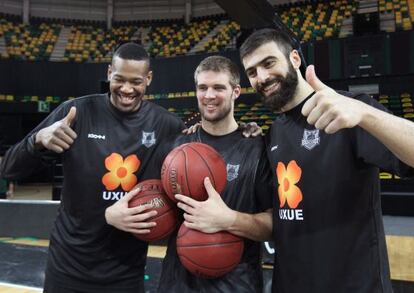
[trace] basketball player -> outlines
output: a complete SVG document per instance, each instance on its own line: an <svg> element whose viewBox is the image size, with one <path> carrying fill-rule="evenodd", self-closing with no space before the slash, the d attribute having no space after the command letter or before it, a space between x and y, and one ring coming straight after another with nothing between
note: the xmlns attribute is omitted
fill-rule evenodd
<svg viewBox="0 0 414 293"><path fill-rule="evenodd" d="M323 292L392 292L381 210L379 187L379 168L393 172L401 176L412 176L414 161L414 123L391 115L377 102L365 94L356 94L335 91L324 84L317 78L313 66L308 66L305 81L299 70L301 60L297 51L292 48L288 39L281 33L271 29L263 29L255 32L246 40L240 49L240 56L251 85L262 95L265 102L271 109L280 113L274 121L268 136L267 151L275 181L278 186L278 196L275 200L273 228L276 253L273 280L273 292L282 293Z"/></svg>
<svg viewBox="0 0 414 293"><path fill-rule="evenodd" d="M250 138L244 138L233 115L235 101L240 94L239 72L235 64L225 57L217 56L212 56L203 60L196 69L195 76L196 92L201 119L201 127L194 134L179 136L168 150L164 151L165 155L174 147L188 142L199 142L207 144L216 149L224 159L227 165L227 185L220 197L206 178L205 185L211 197L204 204L214 206L216 212L224 211L235 217L239 216L249 218L244 223L243 231L248 231L248 235L238 233L238 227L221 226L217 223L204 232L216 232L222 230L228 230L233 233L245 236L256 241L246 239L244 251L241 262L233 271L218 279L207 279L195 276L189 272L182 266L176 251L176 231L169 240L167 254L164 261L158 292L262 292L261 250L259 241L271 236L271 230L266 229L271 225L260 225L260 221L266 221L271 222L271 213L265 211L271 207L272 190L271 181L271 175L267 162L262 137ZM192 219L190 213L185 212L184 216L186 225L191 228ZM179 207L183 208L183 203L178 203ZM187 198L183 196L180 200Z"/></svg>
<svg viewBox="0 0 414 293"><path fill-rule="evenodd" d="M159 172L150 162L157 146L169 135L174 133L178 134L185 127L180 119L162 108L143 99L146 89L152 78L149 56L141 46L133 43L121 45L114 55L108 70L108 79L110 83L110 94L95 94L65 102L54 111L22 141L8 151L2 164L1 175L8 179L19 179L32 173L42 162L61 156L64 164L63 173L65 179L62 191L62 201L50 240L44 292L64 293L85 292L131 293L144 292L144 271L148 243L138 240L129 233L116 229L105 222L105 209L120 199L139 181L158 176ZM133 220L128 232L147 233L156 223L144 221L157 212L146 212L146 206L126 210L127 216ZM123 202L127 205L129 200L135 193L131 191Z"/></svg>

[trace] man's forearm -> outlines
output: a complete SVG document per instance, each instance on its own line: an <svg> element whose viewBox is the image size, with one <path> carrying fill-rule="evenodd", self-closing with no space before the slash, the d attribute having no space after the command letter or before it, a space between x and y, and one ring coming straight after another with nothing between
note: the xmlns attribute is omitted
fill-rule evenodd
<svg viewBox="0 0 414 293"><path fill-rule="evenodd" d="M20 142L9 149L6 153L2 161L0 168L0 175L4 178L10 180L14 180L26 177L32 174L42 163L42 157L38 155L34 147L34 137L28 136Z"/></svg>
<svg viewBox="0 0 414 293"><path fill-rule="evenodd" d="M272 213L270 209L268 211L260 213L255 214L251 214L236 212L236 218L234 223L226 230L236 235L257 241L263 241L270 240L272 235L273 224L272 217Z"/></svg>
<svg viewBox="0 0 414 293"><path fill-rule="evenodd" d="M379 140L393 153L402 161L410 166L414 167L414 123L405 119L398 117L377 109L368 105L363 104L364 108L364 114L359 126L361 127Z"/></svg>

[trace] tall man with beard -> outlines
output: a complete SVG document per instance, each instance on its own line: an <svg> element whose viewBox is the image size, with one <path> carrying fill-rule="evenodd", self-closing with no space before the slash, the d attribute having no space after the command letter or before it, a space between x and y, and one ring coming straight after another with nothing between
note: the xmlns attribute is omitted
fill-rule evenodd
<svg viewBox="0 0 414 293"><path fill-rule="evenodd" d="M265 103L273 110L279 113L268 134L267 153L278 189L278 195L275 199L273 228L276 251L273 279L273 292L281 293L310 292L392 292L381 211L379 187L379 168L393 172L401 176L412 176L414 163L414 124L404 119L391 115L377 102L365 94L356 94L335 91L324 84L317 78L313 65L307 68L305 81L299 70L301 60L297 51L293 49L285 35L272 29L262 29L249 36L240 48L240 56L251 85L262 95Z"/></svg>
<svg viewBox="0 0 414 293"><path fill-rule="evenodd" d="M242 131L238 126L233 114L235 101L240 94L239 72L235 64L225 57L217 56L212 56L205 59L200 63L195 72L196 95L201 116L201 126L194 134L179 136L164 153L160 161L174 147L189 142L200 142L210 145L220 153L227 165L227 170L235 170L227 179L226 187L220 196L214 189L207 177L204 183L209 196L208 200L201 202L196 201L184 195L175 195L179 202L177 206L184 210L184 223L187 227L209 233L225 230L245 238L245 248L241 262L233 271L218 279L205 279L191 274L181 264L176 251L176 231L169 240L167 254L164 260L162 273L159 284L158 292L175 292L179 293L196 292L239 292L262 292L262 280L260 242L256 242L271 237L271 215L269 211L273 191L271 174L267 161L262 137L248 138L243 137ZM217 220L217 214L227 215Z"/></svg>
<svg viewBox="0 0 414 293"><path fill-rule="evenodd" d="M105 222L105 209L120 200L125 205L136 194L132 191L126 195L139 181L156 177L159 172L151 163L156 148L168 135L180 133L184 126L180 119L162 108L143 99L146 89L152 78L149 56L141 46L133 43L128 43L119 47L115 52L107 75L110 82L110 94L98 94L82 97L63 103L20 142L8 151L1 166L1 176L11 179L16 179L29 175L44 161L56 158L60 154L64 167L63 171L64 179L61 204L50 239L50 243L44 288L44 292L74 293L85 292L131 293L144 292L144 272L147 250L147 243L138 240L129 233L116 229ZM142 206L124 211L131 221L127 231L137 233L147 233L156 224L145 220L153 216L157 212L146 212L147 206Z"/></svg>

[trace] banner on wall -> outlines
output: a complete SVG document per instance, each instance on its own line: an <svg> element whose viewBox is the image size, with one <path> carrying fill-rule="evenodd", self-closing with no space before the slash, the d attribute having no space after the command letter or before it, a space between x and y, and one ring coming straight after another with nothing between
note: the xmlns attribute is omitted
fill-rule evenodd
<svg viewBox="0 0 414 293"><path fill-rule="evenodd" d="M41 113L46 113L50 112L50 103L48 102L42 101L38 101L38 112Z"/></svg>

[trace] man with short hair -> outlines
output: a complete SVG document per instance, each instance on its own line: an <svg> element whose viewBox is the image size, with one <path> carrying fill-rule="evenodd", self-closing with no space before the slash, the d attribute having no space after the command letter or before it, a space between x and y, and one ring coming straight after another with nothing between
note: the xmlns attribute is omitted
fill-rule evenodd
<svg viewBox="0 0 414 293"><path fill-rule="evenodd" d="M161 107L143 99L147 87L152 79L149 56L141 46L133 43L125 43L117 49L108 68L108 79L110 83L110 93L85 96L63 103L20 142L8 150L1 167L1 176L10 179L16 179L29 175L45 160L54 159L60 154L64 165L63 172L64 177L61 206L51 235L45 281L44 292L65 293L86 292L131 293L144 292L144 272L148 244L135 238L132 234L121 231L106 223L105 212L108 207L116 203L140 181L156 177L159 171L151 162L157 146L169 135L180 132L184 127L182 121ZM125 211L132 221L127 232L140 233L147 233L156 224L145 220L155 215L155 211L147 212L148 206L139 206ZM121 203L125 205L137 192L130 192ZM116 209L114 217L119 216Z"/></svg>
<svg viewBox="0 0 414 293"><path fill-rule="evenodd" d="M271 109L279 113L268 134L267 153L278 189L278 196L275 200L273 228L276 253L273 280L273 292L282 293L323 292L392 292L381 209L379 186L379 168L393 172L401 176L412 176L414 161L414 124L407 120L391 115L377 102L365 94L356 94L335 91L324 84L317 78L313 66L308 66L305 80L299 70L301 59L297 51L293 49L288 38L281 32L271 29L263 29L255 32L245 40L240 49L240 56L250 82Z"/></svg>
<svg viewBox="0 0 414 293"><path fill-rule="evenodd" d="M178 207L184 210L184 223L188 228L195 229L207 233L226 231L245 238L244 242L245 246L240 264L232 271L217 279L208 279L196 276L187 271L180 262L176 249L176 242L177 230L169 239L167 254L164 260L162 273L159 284L158 292L175 292L179 293L200 292L210 293L215 292L262 292L263 283L261 263L261 254L260 241L271 236L271 213L269 213L273 191L271 175L267 161L262 137L245 138L234 117L234 108L235 100L239 97L241 89L239 84L240 78L238 69L232 61L224 57L218 56L212 56L201 61L195 72L196 93L199 111L201 115L201 126L195 134L179 136L166 151L157 154L165 154L162 158L174 147L189 142L199 142L210 145L220 153L226 163L228 172L226 187L222 193L218 194L207 177L204 182L209 198L205 201L199 202L185 195L175 195L179 201ZM262 222L269 222L265 226Z"/></svg>

